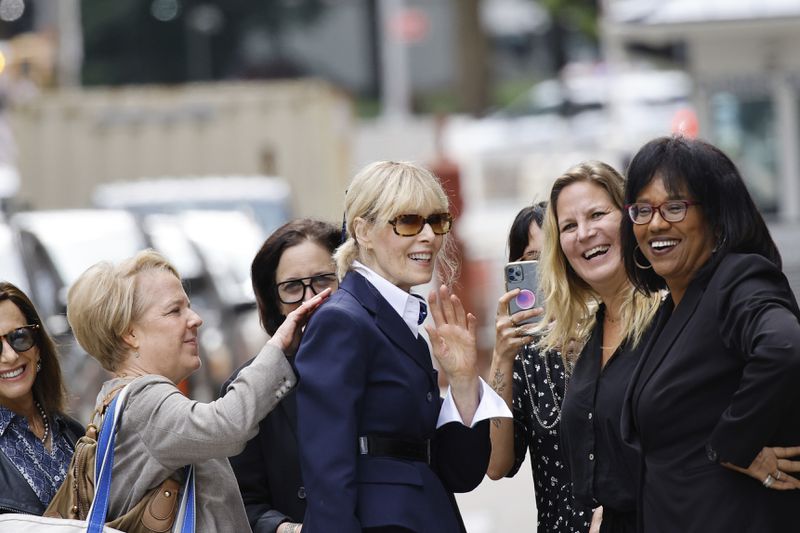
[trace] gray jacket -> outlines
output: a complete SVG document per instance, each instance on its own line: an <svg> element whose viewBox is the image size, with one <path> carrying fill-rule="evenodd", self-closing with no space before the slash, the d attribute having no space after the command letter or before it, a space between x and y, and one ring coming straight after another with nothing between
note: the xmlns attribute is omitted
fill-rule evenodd
<svg viewBox="0 0 800 533"><path fill-rule="evenodd" d="M267 345L247 368L243 369L232 383L227 395L209 404L186 399L170 380L157 374L134 378L118 378L105 382L97 399L98 407L112 389L127 382L131 384L116 439L111 495L108 521L126 512L142 499L143 495L169 476L180 478L181 474L176 472L189 463L194 464L196 473L196 530L200 533L248 532L250 528L236 481L227 458L240 453L248 440L256 435L259 421L267 415L296 383L292 368L281 351Z"/></svg>

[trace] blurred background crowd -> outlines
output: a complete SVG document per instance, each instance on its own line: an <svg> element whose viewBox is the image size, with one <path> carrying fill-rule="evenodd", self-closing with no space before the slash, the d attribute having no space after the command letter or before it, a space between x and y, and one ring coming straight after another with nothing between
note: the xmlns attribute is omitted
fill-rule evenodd
<svg viewBox="0 0 800 533"><path fill-rule="evenodd" d="M29 293L59 344L75 417L85 421L105 372L73 341L65 316L66 289L85 268L102 259L118 261L147 246L162 251L181 272L193 304L206 323L200 330L203 367L184 388L196 399L213 400L220 384L264 343L249 278L249 264L265 237L287 220L301 215L340 221L344 189L354 170L377 159L403 159L426 163L443 179L454 206L462 259L459 292L481 322L480 345L488 367L507 231L518 208L543 198L554 178L579 160L600 159L624 170L630 156L649 138L672 133L707 138L736 161L784 256L784 269L796 293L800 291L800 10L797 0L297 0L0 0L0 276ZM527 476L517 476L518 490L502 483L489 487L496 492L460 496L470 532L520 531L519 520L533 520ZM520 515L492 511L509 505L519 496Z"/></svg>

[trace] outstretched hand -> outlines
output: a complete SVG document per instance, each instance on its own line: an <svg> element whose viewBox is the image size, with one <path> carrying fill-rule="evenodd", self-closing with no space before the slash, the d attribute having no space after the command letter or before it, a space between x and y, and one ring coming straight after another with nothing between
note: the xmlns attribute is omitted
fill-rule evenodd
<svg viewBox="0 0 800 533"><path fill-rule="evenodd" d="M477 320L471 313L466 313L459 298L450 291L446 286L442 285L438 290L432 290L428 296L429 310L435 325L425 325L431 341L433 354L451 384L462 379L473 380L477 377L477 345L476 336Z"/></svg>
<svg viewBox="0 0 800 533"><path fill-rule="evenodd" d="M453 400L464 424L470 426L479 402L479 386L477 360L477 347L476 334L477 320L472 314L466 313L458 297L443 284L438 291L432 290L428 299L430 312L434 322L433 326L425 325L431 341L433 353L449 382Z"/></svg>
<svg viewBox="0 0 800 533"><path fill-rule="evenodd" d="M759 453L747 469L728 463L721 463L726 467L754 478L767 488L777 490L800 489L800 481L790 473L796 475L800 470L800 460L792 459L800 456L800 446L793 447L764 447Z"/></svg>
<svg viewBox="0 0 800 533"><path fill-rule="evenodd" d="M299 345L303 328L313 313L331 294L332 290L328 288L303 303L300 307L289 313L284 321L267 343L277 347L282 350L285 355L292 355L296 351Z"/></svg>

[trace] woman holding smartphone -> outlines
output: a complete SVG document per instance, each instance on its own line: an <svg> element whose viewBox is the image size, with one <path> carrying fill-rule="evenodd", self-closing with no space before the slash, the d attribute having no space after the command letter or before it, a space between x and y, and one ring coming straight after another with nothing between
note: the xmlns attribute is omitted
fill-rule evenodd
<svg viewBox="0 0 800 533"><path fill-rule="evenodd" d="M541 309L529 309L510 314L509 303L521 293L517 288L507 292L499 299L496 322L496 339L490 374L491 385L513 411L513 421L500 418L492 420L491 430L492 452L487 475L495 480L516 475L525 458L526 453L530 453L537 513L537 527L539 531L570 533L588 531L592 512L590 507L577 505L572 495L572 486L560 443L561 407L570 371L559 350L541 351L537 345L538 337L531 334L532 326L522 325L526 321L541 316ZM545 201L523 208L517 215L508 234L509 262L524 261L538 261L544 240L541 228L547 205ZM533 292L538 287L529 287Z"/></svg>
<svg viewBox="0 0 800 533"><path fill-rule="evenodd" d="M620 228L624 207L624 179L608 164L590 161L572 167L555 181L550 194L550 205L544 221L544 241L539 277L547 305L542 321L544 333L539 349L560 349L566 361L578 354L561 411L561 443L572 481L574 497L581 506L603 506L601 532L632 533L636 532L636 490L638 455L635 449L625 446L621 438L620 420L624 395L650 327L661 303L661 295L657 293L648 296L636 291L627 276L622 259Z"/></svg>

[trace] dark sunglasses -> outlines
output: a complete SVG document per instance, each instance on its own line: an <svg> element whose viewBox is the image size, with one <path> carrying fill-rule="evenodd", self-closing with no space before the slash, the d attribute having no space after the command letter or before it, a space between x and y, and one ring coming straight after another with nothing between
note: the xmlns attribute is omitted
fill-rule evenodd
<svg viewBox="0 0 800 533"><path fill-rule="evenodd" d="M35 332L40 326L36 324L32 324L19 327L3 335L0 335L0 354L2 354L3 346L2 340L4 339L14 351L18 353L27 351L33 347L36 341Z"/></svg>
<svg viewBox="0 0 800 533"><path fill-rule="evenodd" d="M400 236L414 236L420 233L424 228L425 224L429 224L435 235L446 235L451 229L453 219L449 212L444 213L436 213L429 216L427 218L416 214L405 214L396 216L394 219L388 221L393 227L395 233Z"/></svg>

